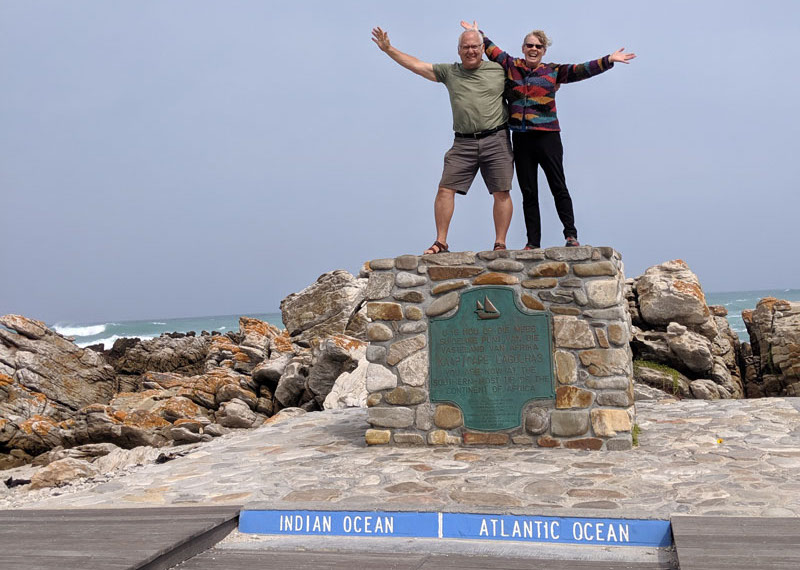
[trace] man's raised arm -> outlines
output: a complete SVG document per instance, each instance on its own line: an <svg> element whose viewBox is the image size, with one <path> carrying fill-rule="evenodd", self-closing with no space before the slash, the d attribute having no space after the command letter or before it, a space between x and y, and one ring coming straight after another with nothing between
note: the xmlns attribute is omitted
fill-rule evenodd
<svg viewBox="0 0 800 570"><path fill-rule="evenodd" d="M432 64L421 61L415 57L404 53L398 50L391 45L387 32L383 31L379 26L372 30L372 41L376 43L380 49L400 65L421 76L431 81L437 82L434 72Z"/></svg>

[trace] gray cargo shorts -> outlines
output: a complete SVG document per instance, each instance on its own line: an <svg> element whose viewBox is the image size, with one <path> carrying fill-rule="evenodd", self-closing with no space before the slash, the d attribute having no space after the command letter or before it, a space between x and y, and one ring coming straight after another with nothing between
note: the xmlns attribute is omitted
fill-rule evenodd
<svg viewBox="0 0 800 570"><path fill-rule="evenodd" d="M442 177L438 186L453 190L460 194L466 195L479 169L485 184L490 193L499 192L505 192L511 189L513 175L513 155L509 133L508 129L504 129L480 139L455 137L452 148L444 155L444 165Z"/></svg>

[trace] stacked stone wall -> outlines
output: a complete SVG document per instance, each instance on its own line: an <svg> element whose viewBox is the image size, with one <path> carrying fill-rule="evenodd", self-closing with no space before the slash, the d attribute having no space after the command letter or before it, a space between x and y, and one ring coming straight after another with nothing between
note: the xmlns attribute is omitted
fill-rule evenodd
<svg viewBox="0 0 800 570"><path fill-rule="evenodd" d="M372 427L366 431L366 443L374 445L516 445L617 450L631 449L635 417L630 341L631 325L623 294L625 277L621 257L613 248L584 246L575 248L550 248L544 250L446 253L422 256L405 255L392 259L379 259L368 262L369 278L366 292L369 346L367 350L368 420ZM555 399L531 400L523 409L520 426L510 430L483 432L465 428L461 409L448 403L430 403L429 384L429 318L453 315L458 309L460 294L484 285L500 285L512 288L519 304L530 312L544 311L552 317Z"/></svg>

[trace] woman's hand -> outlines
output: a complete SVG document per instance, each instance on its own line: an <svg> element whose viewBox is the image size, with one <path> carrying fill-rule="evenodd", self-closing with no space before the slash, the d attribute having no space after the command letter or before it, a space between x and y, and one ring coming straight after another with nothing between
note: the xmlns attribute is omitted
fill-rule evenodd
<svg viewBox="0 0 800 570"><path fill-rule="evenodd" d="M468 31L478 31L479 29L476 21L473 21L472 25L467 22L462 20L461 23L462 28L463 28Z"/></svg>
<svg viewBox="0 0 800 570"><path fill-rule="evenodd" d="M636 53L623 53L626 48L623 47L613 53L609 57L609 62L618 62L627 64L636 57Z"/></svg>

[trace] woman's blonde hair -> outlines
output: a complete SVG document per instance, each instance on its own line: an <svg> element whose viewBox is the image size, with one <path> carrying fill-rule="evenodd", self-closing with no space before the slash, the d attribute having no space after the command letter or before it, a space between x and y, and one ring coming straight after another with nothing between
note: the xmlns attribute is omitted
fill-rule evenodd
<svg viewBox="0 0 800 570"><path fill-rule="evenodd" d="M524 37L523 44L527 43L528 37L535 36L546 48L552 45L552 41L543 30L533 30Z"/></svg>

